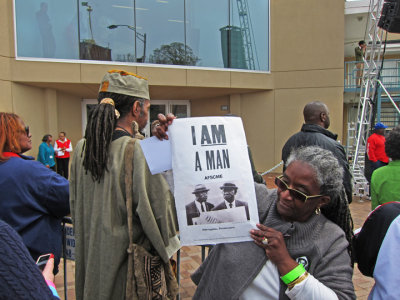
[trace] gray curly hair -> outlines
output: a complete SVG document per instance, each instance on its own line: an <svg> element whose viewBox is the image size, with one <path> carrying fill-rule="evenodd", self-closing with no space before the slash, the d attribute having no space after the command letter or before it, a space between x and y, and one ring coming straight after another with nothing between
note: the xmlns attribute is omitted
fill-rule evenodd
<svg viewBox="0 0 400 300"><path fill-rule="evenodd" d="M313 168L316 173L316 179L320 186L320 194L330 196L330 201L328 204L321 207L321 211L324 216L339 226L345 233L346 238L349 243L348 250L353 266L354 258L352 249L353 223L345 190L342 182L344 170L332 152L316 146L309 146L293 149L287 161L286 166L287 167L294 161L304 162Z"/></svg>
<svg viewBox="0 0 400 300"><path fill-rule="evenodd" d="M331 151L315 146L309 146L307 147L302 147L292 150L286 164L286 168L294 161L299 161L304 162L311 166L316 171L316 178L320 186L320 194L327 195L333 198L340 194L343 189L343 185L342 181L343 175L343 169L336 158Z"/></svg>

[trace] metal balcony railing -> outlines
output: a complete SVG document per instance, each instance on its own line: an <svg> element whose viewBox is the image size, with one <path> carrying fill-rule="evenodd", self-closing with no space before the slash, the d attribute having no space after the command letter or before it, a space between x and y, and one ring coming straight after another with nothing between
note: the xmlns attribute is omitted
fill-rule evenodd
<svg viewBox="0 0 400 300"><path fill-rule="evenodd" d="M384 62L380 77L381 81L386 88L390 91L400 91L400 59L387 59L389 60L384 60ZM356 61L346 61L344 67L344 91L349 92L357 90L360 87L356 84L361 81L360 78L362 76L362 72L358 72L357 63ZM379 66L382 64L378 61L377 65Z"/></svg>

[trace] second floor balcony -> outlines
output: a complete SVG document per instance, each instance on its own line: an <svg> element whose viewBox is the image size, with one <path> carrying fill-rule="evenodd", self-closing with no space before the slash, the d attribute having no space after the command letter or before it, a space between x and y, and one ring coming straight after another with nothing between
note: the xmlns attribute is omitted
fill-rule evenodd
<svg viewBox="0 0 400 300"><path fill-rule="evenodd" d="M400 59L389 59L384 61L383 66L381 70L380 79L383 84L387 90L391 93L400 93ZM346 61L344 67L344 92L356 92L360 90L360 84L363 71L359 66L358 62L354 61ZM381 62L378 62L376 65L381 66Z"/></svg>

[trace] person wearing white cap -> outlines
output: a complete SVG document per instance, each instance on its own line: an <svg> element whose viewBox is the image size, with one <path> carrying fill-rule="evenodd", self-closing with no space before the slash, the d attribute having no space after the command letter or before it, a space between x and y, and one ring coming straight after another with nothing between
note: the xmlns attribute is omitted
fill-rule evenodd
<svg viewBox="0 0 400 300"><path fill-rule="evenodd" d="M89 118L84 139L78 142L72 159L70 179L70 200L76 240L76 262L75 283L77 300L99 300L148 299L148 293L156 289L159 299L174 298L178 290L177 284L171 269L169 259L181 247L177 233L178 228L173 196L162 174L151 175L138 140L144 139L140 131L147 125L150 100L147 79L132 73L118 70L110 70L104 77L101 83L98 98L99 103L93 110ZM158 124L154 127L153 134L167 138L165 132L174 117L160 115Z"/></svg>

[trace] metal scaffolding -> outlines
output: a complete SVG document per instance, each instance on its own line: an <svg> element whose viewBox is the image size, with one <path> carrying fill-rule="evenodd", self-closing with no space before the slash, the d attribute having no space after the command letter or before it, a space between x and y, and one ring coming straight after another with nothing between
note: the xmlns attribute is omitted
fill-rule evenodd
<svg viewBox="0 0 400 300"><path fill-rule="evenodd" d="M250 70L256 70L256 62L257 64L257 69L259 69L259 65L258 61L257 52L255 48L255 43L253 46L253 41L254 39L252 26L251 22L250 13L247 0L237 0L237 4L240 24L242 30L246 61L247 65ZM254 52L255 54L256 57L254 57Z"/></svg>
<svg viewBox="0 0 400 300"><path fill-rule="evenodd" d="M384 0L370 0L369 15L367 25L365 42L367 43L367 47L363 61L364 64L362 80L360 90L360 96L358 105L357 120L355 126L356 139L349 156L353 158L351 166L354 180L354 193L360 195L369 192L368 183L364 175L365 164L364 160L366 149L367 140L371 125L374 107L374 100L380 83L379 79L383 40L383 35L385 31L378 27L378 23L380 18Z"/></svg>

